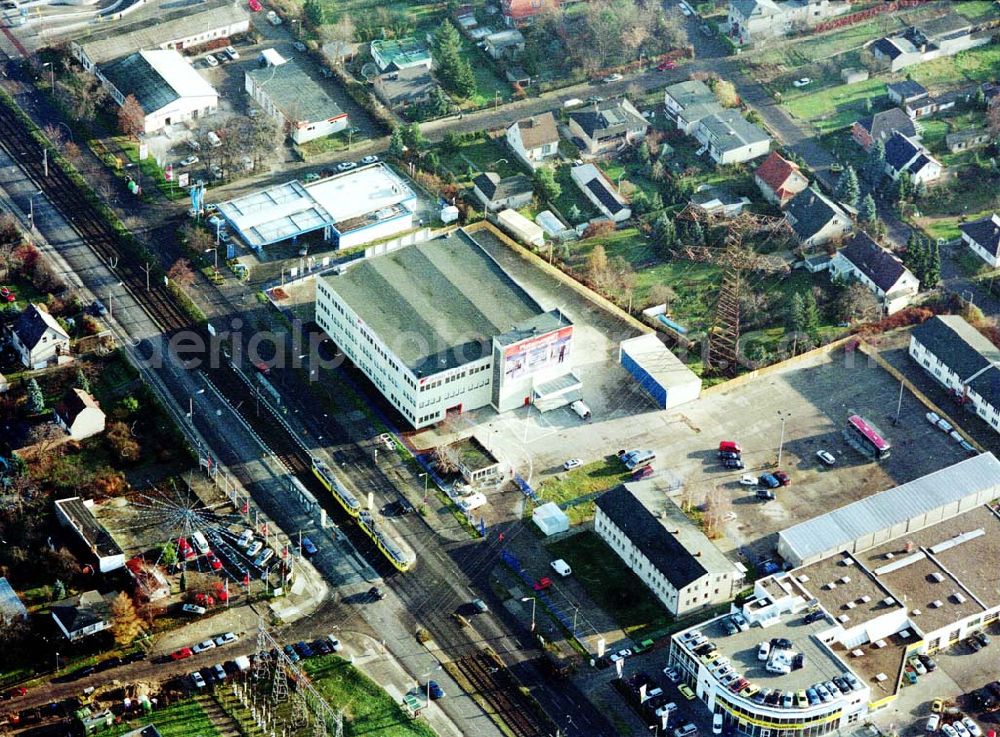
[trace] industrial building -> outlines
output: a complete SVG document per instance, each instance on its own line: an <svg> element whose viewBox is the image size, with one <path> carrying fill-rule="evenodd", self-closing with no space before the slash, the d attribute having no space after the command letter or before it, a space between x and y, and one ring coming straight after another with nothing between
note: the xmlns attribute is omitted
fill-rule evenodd
<svg viewBox="0 0 1000 737"><path fill-rule="evenodd" d="M106 573L122 568L125 564L124 553L105 528L99 523L91 510L93 502L89 500L85 501L79 497L55 500L56 517L62 525L73 530L81 541L96 558L99 572Z"/></svg>
<svg viewBox="0 0 1000 737"><path fill-rule="evenodd" d="M216 111L218 104L218 93L180 53L174 50L148 50L133 53L97 67L96 76L118 105L123 106L126 98L133 95L144 113L143 132L147 134L158 132L169 125L208 116Z"/></svg>
<svg viewBox="0 0 1000 737"><path fill-rule="evenodd" d="M661 409L669 409L698 398L701 390L701 379L668 349L654 332L622 341L619 350L619 360L621 364Z"/></svg>
<svg viewBox="0 0 1000 737"><path fill-rule="evenodd" d="M744 580L744 572L727 558L662 491L649 489L649 482L620 485L596 498L594 530L655 595L671 614L678 617L731 600L739 590Z"/></svg>
<svg viewBox="0 0 1000 737"><path fill-rule="evenodd" d="M738 609L749 626L729 635L721 617L674 636L669 660L710 710L723 714L725 724L753 737L765 737L777 729L793 737L822 734L861 723L869 713L893 704L899 693L909 658L944 649L999 619L1000 591L996 583L995 564L1000 536L1000 516L994 508L974 502L956 514L942 516L919 509L919 493L911 489L905 499L891 489L886 500L901 507L904 515L933 516L927 524L905 526L884 517L885 509L881 502L865 516L855 516L854 540L848 540L828 514L818 518L824 527L809 531L845 543L832 546L825 541L816 546L832 551L796 569L756 581L753 595ZM989 453L944 470L961 484L961 477L977 475L993 480L978 497L990 501L1000 492L1000 465ZM727 687L734 674L747 678L748 685L737 694ZM712 657L694 655L704 640L714 644ZM881 523L885 538L869 531ZM936 482L946 486L951 477L939 477ZM820 683L832 698L821 698Z"/></svg>
<svg viewBox="0 0 1000 737"><path fill-rule="evenodd" d="M77 38L70 43L70 52L87 71L93 71L96 65L140 50L161 49L184 49L196 47L214 40L225 39L249 31L250 17L246 9L227 0L214 0L201 6L197 12L190 4L167 9L160 5L155 14L126 24L114 23L100 23L97 31Z"/></svg>
<svg viewBox="0 0 1000 737"><path fill-rule="evenodd" d="M258 249L286 240L293 240L321 230L324 238L336 248L346 248L388 237L413 228L418 198L406 181L385 164L378 163L306 184L295 180L218 204L219 211L231 227L251 248Z"/></svg>
<svg viewBox="0 0 1000 737"><path fill-rule="evenodd" d="M573 324L559 309L545 311L467 232L456 230L444 236L346 266L340 273L317 279L316 320L334 342L369 378L393 406L417 429L441 422L448 412L461 412L487 406L504 411L579 389L580 383L571 371Z"/></svg>
<svg viewBox="0 0 1000 737"><path fill-rule="evenodd" d="M319 82L311 78L295 60L289 60L285 63L245 71L245 90L295 143L301 144L345 130L348 126L348 116L332 98Z"/></svg>

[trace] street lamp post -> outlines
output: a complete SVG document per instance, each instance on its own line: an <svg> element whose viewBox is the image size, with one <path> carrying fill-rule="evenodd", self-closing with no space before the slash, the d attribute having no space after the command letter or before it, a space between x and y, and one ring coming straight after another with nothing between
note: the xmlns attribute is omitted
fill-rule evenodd
<svg viewBox="0 0 1000 737"><path fill-rule="evenodd" d="M532 608L531 625L530 630L532 633L535 631L536 623L536 607L537 597L522 597L521 600L523 602L532 601Z"/></svg>
<svg viewBox="0 0 1000 737"><path fill-rule="evenodd" d="M215 271L218 271L218 245L217 247L205 250L205 253L213 252L214 258L214 267ZM218 244L218 225L217 226L217 239L216 243Z"/></svg>
<svg viewBox="0 0 1000 737"><path fill-rule="evenodd" d="M50 62L46 62L41 66L45 67L49 67L50 71L50 90L54 93L54 65Z"/></svg>
<svg viewBox="0 0 1000 737"><path fill-rule="evenodd" d="M428 493L429 471L424 473L420 474L424 479L424 486L423 503L426 504L428 497Z"/></svg>
<svg viewBox="0 0 1000 737"><path fill-rule="evenodd" d="M777 462L778 467L780 470L781 463L786 421L789 415L779 410L778 414L781 424Z"/></svg>
<svg viewBox="0 0 1000 737"><path fill-rule="evenodd" d="M32 230L34 229L34 216L33 203L34 197L44 193L40 190L31 195L29 198L29 229Z"/></svg>
<svg viewBox="0 0 1000 737"><path fill-rule="evenodd" d="M193 395L189 395L189 411L188 415L193 425ZM206 390L203 388L196 391L195 394L203 394Z"/></svg>

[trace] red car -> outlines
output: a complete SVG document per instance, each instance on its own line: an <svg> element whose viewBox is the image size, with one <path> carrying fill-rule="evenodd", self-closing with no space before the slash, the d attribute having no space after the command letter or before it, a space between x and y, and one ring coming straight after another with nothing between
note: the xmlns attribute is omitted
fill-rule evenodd
<svg viewBox="0 0 1000 737"><path fill-rule="evenodd" d="M215 588L214 598L220 603L227 603L229 596L225 585L216 581Z"/></svg>
<svg viewBox="0 0 1000 737"><path fill-rule="evenodd" d="M0 300L10 303L16 302L16 294L11 291L5 287L0 287Z"/></svg>
<svg viewBox="0 0 1000 737"><path fill-rule="evenodd" d="M662 62L657 66L657 70L662 72L663 71L675 69L677 65L675 61L671 60L667 60Z"/></svg>
<svg viewBox="0 0 1000 737"><path fill-rule="evenodd" d="M539 591L547 590L552 586L552 582L550 578L546 577L543 577L536 581L533 586L534 590Z"/></svg>
<svg viewBox="0 0 1000 737"><path fill-rule="evenodd" d="M170 655L171 659L176 661L188 658L193 655L193 651L188 647L184 647L174 652Z"/></svg>
<svg viewBox="0 0 1000 737"><path fill-rule="evenodd" d="M185 537L179 538L177 547L179 556L185 560L193 560L197 555Z"/></svg>
<svg viewBox="0 0 1000 737"><path fill-rule="evenodd" d="M206 559L213 570L217 571L222 569L222 563L215 555L211 550L206 555Z"/></svg>
<svg viewBox="0 0 1000 737"><path fill-rule="evenodd" d="M645 466L645 467L638 469L632 473L632 479L638 481L646 478L650 476L654 473L654 468L651 466Z"/></svg>
<svg viewBox="0 0 1000 737"><path fill-rule="evenodd" d="M24 696L27 692L26 688L22 686L18 686L13 688L12 688L6 692L6 698L10 699Z"/></svg>
<svg viewBox="0 0 1000 737"><path fill-rule="evenodd" d="M790 485L790 478L786 472L779 470L773 472L773 476L779 481L782 486L786 486Z"/></svg>

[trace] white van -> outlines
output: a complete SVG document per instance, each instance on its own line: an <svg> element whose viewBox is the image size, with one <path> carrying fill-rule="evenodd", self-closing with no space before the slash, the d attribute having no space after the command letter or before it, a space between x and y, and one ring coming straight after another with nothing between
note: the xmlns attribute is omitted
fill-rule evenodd
<svg viewBox="0 0 1000 737"><path fill-rule="evenodd" d="M487 504L487 497L481 493L475 491L475 493L465 496L459 498L456 503L462 510L468 512L479 508Z"/></svg>
<svg viewBox="0 0 1000 737"><path fill-rule="evenodd" d="M570 407L582 420L589 420L591 417L591 413L588 406L581 400L578 400L571 403Z"/></svg>
<svg viewBox="0 0 1000 737"><path fill-rule="evenodd" d="M204 555L210 551L209 544L201 531L195 531L191 537L193 545L200 555Z"/></svg>
<svg viewBox="0 0 1000 737"><path fill-rule="evenodd" d="M584 104L584 100L577 98L571 98L566 100L562 104L562 108L569 108L576 107L580 106Z"/></svg>
<svg viewBox="0 0 1000 737"><path fill-rule="evenodd" d="M764 641L759 643L758 650L757 659L762 662L767 661L770 654L770 642Z"/></svg>
<svg viewBox="0 0 1000 737"><path fill-rule="evenodd" d="M554 571L558 573L560 576L567 577L572 574L572 568L562 559L557 559L550 564Z"/></svg>

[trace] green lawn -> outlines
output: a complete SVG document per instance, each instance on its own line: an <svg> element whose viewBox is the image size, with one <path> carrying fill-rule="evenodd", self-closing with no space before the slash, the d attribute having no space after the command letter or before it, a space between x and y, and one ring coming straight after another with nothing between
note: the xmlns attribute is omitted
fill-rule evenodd
<svg viewBox="0 0 1000 737"><path fill-rule="evenodd" d="M133 721L114 725L110 731L101 734L110 737L116 737L129 731L151 723L155 725L162 737L190 737L194 735L201 737L218 737L219 733L200 705L195 701L190 699L174 703L161 709L156 709L152 714Z"/></svg>
<svg viewBox="0 0 1000 737"><path fill-rule="evenodd" d="M963 2L953 3L951 9L971 20L981 20L990 17L997 17L1000 13L997 4L992 0L961 0Z"/></svg>
<svg viewBox="0 0 1000 737"><path fill-rule="evenodd" d="M304 668L310 677L314 686L333 707L344 709L346 716L344 733L346 737L359 737L363 735L377 735L381 737L434 737L435 733L424 721L408 719L398 704L377 684L344 660L334 655L329 655L304 660Z"/></svg>
<svg viewBox="0 0 1000 737"><path fill-rule="evenodd" d="M546 478L538 490L542 503L553 502L560 504L597 492L604 491L630 479L630 474L617 457L612 454L599 461ZM594 514L594 503L590 501L566 508L567 514L574 525L592 518Z"/></svg>
<svg viewBox="0 0 1000 737"><path fill-rule="evenodd" d="M511 99L512 91L511 84L496 72L494 65L487 55L467 39L463 37L462 54L470 64L475 75L477 88L475 93L467 100L463 107L479 108L485 105L494 104L498 98L500 105Z"/></svg>
<svg viewBox="0 0 1000 737"><path fill-rule="evenodd" d="M944 57L910 67L907 71L915 81L929 88L940 87L958 87L966 84L995 80L1000 69L1000 44L992 44L960 53L954 56Z"/></svg>
<svg viewBox="0 0 1000 737"><path fill-rule="evenodd" d="M791 115L801 120L812 122L821 134L849 126L857 119L865 114L865 100L869 98L874 100L884 96L886 80L882 79L871 79L849 85L839 85L831 88L813 89L808 92L785 95L782 104Z"/></svg>
<svg viewBox="0 0 1000 737"><path fill-rule="evenodd" d="M477 139L476 141L462 145L457 152L445 154L441 152L441 162L454 173L459 180L466 180L470 164L477 170L477 174L482 172L493 171L503 178L525 172L516 164L517 160L499 139Z"/></svg>
<svg viewBox="0 0 1000 737"><path fill-rule="evenodd" d="M672 619L666 610L641 581L594 532L584 531L549 545L549 551L555 557L565 559L573 570L574 577L585 589L590 597L603 609L616 620L627 635L637 642L668 627Z"/></svg>

